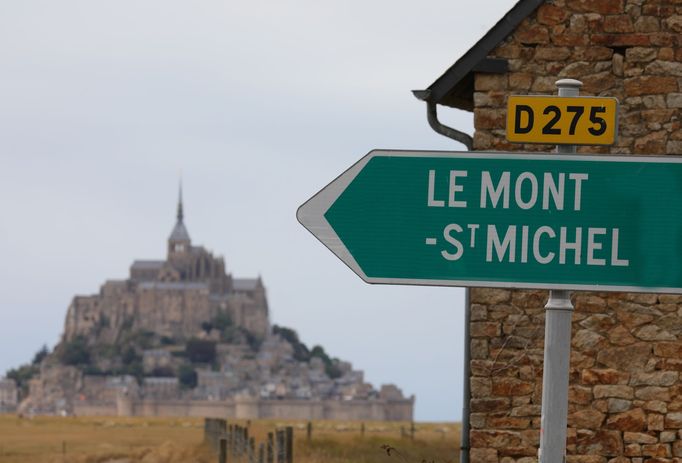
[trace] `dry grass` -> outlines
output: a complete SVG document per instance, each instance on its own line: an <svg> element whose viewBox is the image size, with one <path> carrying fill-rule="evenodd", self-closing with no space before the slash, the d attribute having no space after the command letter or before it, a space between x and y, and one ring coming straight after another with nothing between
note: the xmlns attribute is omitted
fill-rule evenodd
<svg viewBox="0 0 682 463"><path fill-rule="evenodd" d="M41 417L22 419L8 415L0 415L0 463L216 463L218 458L201 444L203 439L203 420L195 418ZM311 441L306 438L306 423L268 420L250 422L250 434L259 442L265 442L267 434L279 426L292 425L295 430L294 463L458 463L459 426L455 424L416 424L415 440L409 437L409 424L376 422L365 424L365 433L361 435L361 424L356 422L314 422ZM246 422L234 422L245 427ZM407 435L402 437L401 426Z"/></svg>

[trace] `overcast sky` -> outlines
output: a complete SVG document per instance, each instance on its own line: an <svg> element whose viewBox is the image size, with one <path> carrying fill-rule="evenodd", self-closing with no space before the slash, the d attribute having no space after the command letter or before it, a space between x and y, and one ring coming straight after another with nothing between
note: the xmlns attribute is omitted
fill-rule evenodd
<svg viewBox="0 0 682 463"><path fill-rule="evenodd" d="M0 314L0 373L29 360L44 342L53 347L61 335L67 307L74 294L95 294L106 279L125 278L133 259L164 259L166 241L174 223L179 176L184 184L185 222L193 241L225 257L228 269L236 278L262 276L267 287L273 323L294 327L307 345L322 344L330 354L352 362L373 384L396 383L407 395L416 394L417 420L459 420L462 412L463 289L366 285L295 220L296 208L370 150L377 148L462 150L462 146L433 132L427 125L424 104L413 97L410 90L426 88L516 3L512 0L425 0L412 2L391 0L252 0L247 2L156 0L76 1L0 0ZM451 125L472 133L472 114L452 111L442 117Z"/></svg>

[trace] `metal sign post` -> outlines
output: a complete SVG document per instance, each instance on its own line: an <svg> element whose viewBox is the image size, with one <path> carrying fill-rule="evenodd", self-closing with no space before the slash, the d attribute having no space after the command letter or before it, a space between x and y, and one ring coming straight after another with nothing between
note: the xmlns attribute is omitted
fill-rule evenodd
<svg viewBox="0 0 682 463"><path fill-rule="evenodd" d="M541 421L541 433L539 457L541 463L560 463L564 461L566 449L568 394L572 321L572 316L574 308L570 299L570 292L566 290L550 290L549 299L546 305L542 400ZM568 79L556 81L559 97L577 97L582 83L576 80ZM560 145L556 147L558 153L569 154L576 152L575 145Z"/></svg>

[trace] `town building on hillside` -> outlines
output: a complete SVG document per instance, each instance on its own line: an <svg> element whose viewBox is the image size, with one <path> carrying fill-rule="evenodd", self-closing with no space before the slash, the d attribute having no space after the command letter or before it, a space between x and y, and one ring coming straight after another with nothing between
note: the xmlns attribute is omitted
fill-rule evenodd
<svg viewBox="0 0 682 463"><path fill-rule="evenodd" d="M0 378L0 412L13 412L16 408L18 404L18 390L15 380L8 378Z"/></svg>
<svg viewBox="0 0 682 463"><path fill-rule="evenodd" d="M353 369L351 363L331 358L319 346L310 352L291 329L276 330L271 327L265 287L261 278L236 278L226 271L224 259L214 255L201 246L193 245L185 224L182 197L180 193L175 224L168 239L166 260L135 260L128 279L106 281L97 295L75 296L68 309L62 341L40 364L40 374L29 382L30 395L21 405L22 412L88 415L167 415L251 418L348 419L369 420L412 420L414 397L404 398L396 387L378 390L364 382L364 373Z"/></svg>
<svg viewBox="0 0 682 463"><path fill-rule="evenodd" d="M556 95L556 81L565 77L582 81L581 96L616 97L619 101L619 135L615 146L579 146L578 153L597 153L653 155L682 154L682 131L680 113L682 106L682 4L674 1L644 0L521 0L487 33L427 89L414 94L427 103L431 127L463 142L471 149L486 151L553 151L553 146L511 144L505 137L507 96L533 94ZM573 294L574 307L569 387L567 461L635 463L672 461L682 455L679 438L682 432L682 295L577 292ZM470 293L470 342L469 377L464 380L471 386L464 418L466 434L462 446L470 449L470 460L480 463L536 461L540 439L544 328L544 308L548 291L471 288ZM440 123L436 110L438 105L472 111L475 130L473 137Z"/></svg>

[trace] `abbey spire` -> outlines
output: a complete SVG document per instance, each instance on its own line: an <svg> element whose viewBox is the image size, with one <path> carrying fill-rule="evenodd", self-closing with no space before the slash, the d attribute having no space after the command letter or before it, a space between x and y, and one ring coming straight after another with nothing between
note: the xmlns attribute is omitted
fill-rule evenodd
<svg viewBox="0 0 682 463"><path fill-rule="evenodd" d="M177 210L177 218L176 223L168 239L168 253L169 257L178 254L182 254L188 251L191 245L190 237L184 223L184 214L182 196L182 185L180 182Z"/></svg>

